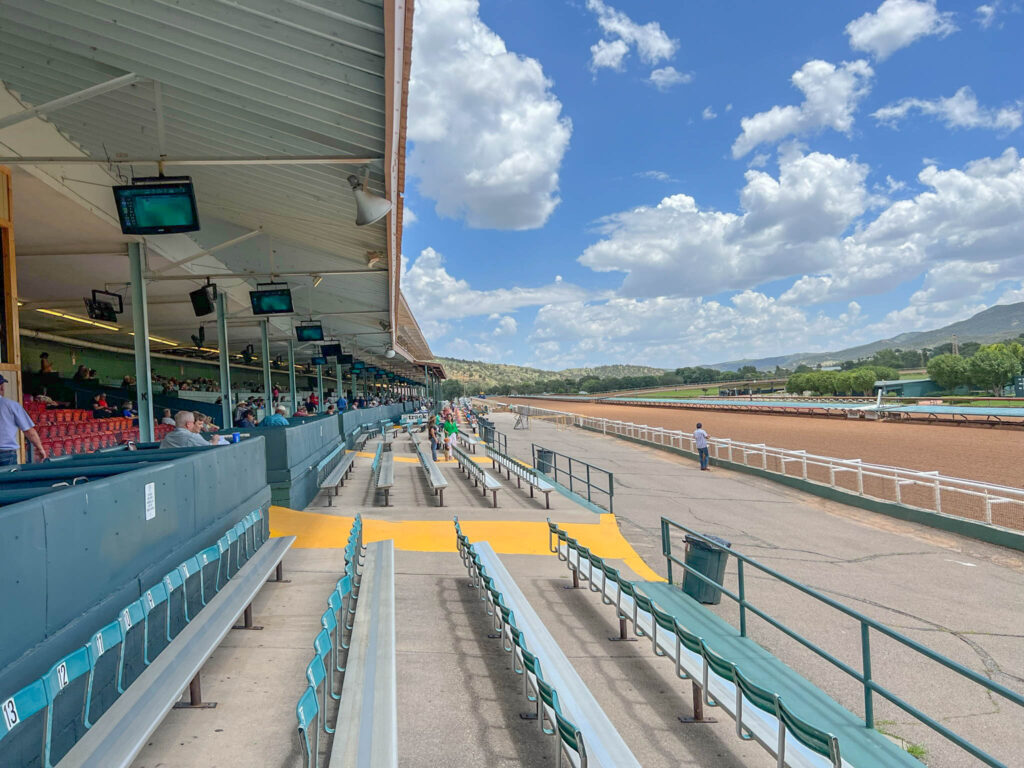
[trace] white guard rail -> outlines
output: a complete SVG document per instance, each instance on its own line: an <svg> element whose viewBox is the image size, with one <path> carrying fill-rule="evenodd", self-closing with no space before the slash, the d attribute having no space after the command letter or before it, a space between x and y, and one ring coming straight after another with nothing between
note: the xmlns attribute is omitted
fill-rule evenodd
<svg viewBox="0 0 1024 768"><path fill-rule="evenodd" d="M935 471L921 471L868 463L858 459L841 459L811 454L801 450L792 450L713 437L709 442L710 457L777 474L797 478L847 493L935 513L973 521L1018 532L1024 531L1024 489L947 476ZM511 410L531 415L558 415L570 417L574 426L627 437L638 441L696 453L693 435L686 432L535 407L514 404L508 406Z"/></svg>

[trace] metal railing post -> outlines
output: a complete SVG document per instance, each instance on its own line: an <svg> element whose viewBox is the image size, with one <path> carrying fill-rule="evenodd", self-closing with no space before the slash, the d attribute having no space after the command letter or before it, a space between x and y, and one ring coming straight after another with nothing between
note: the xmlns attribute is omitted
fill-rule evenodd
<svg viewBox="0 0 1024 768"><path fill-rule="evenodd" d="M862 671L864 686L864 694L865 724L867 728L874 729L874 724L872 690L870 686L871 678L870 635L870 628L868 624L862 621L861 626L862 661Z"/></svg>
<svg viewBox="0 0 1024 768"><path fill-rule="evenodd" d="M671 541L669 531L669 525L666 519L662 517L661 524L662 544L663 554L666 558L667 562L667 578L669 585L674 584L673 580L671 550Z"/></svg>
<svg viewBox="0 0 1024 768"><path fill-rule="evenodd" d="M746 637L746 609L744 572L742 560L737 559L738 575L739 610L740 632L740 637Z"/></svg>

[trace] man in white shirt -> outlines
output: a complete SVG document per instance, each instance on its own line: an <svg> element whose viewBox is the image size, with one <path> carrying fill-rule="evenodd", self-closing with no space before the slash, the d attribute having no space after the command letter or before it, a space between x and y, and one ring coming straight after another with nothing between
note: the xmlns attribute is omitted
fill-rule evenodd
<svg viewBox="0 0 1024 768"><path fill-rule="evenodd" d="M165 448L206 447L212 444L198 433L199 426L196 421L193 412L183 410L175 414L175 429L168 433L161 442L159 448Z"/></svg>
<svg viewBox="0 0 1024 768"><path fill-rule="evenodd" d="M163 410L163 415L160 422L163 425L168 425L175 426L175 421L171 414L171 411L168 407Z"/></svg>
<svg viewBox="0 0 1024 768"><path fill-rule="evenodd" d="M700 462L700 467L701 471L709 471L709 457L708 444L709 435L703 428L701 423L697 423L695 432L693 434Z"/></svg>

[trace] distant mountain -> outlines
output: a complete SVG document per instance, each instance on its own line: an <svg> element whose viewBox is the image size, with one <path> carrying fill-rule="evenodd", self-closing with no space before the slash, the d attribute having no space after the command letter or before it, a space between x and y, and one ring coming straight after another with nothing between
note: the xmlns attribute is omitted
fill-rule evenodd
<svg viewBox="0 0 1024 768"><path fill-rule="evenodd" d="M778 366L791 369L801 364L812 365L870 357L882 349L918 349L935 347L952 341L953 334L957 336L960 342L971 341L982 343L991 343L1014 337L1024 332L1024 302L993 306L965 320L933 330L900 334L891 338L832 352L816 353L798 353L774 357L738 360L716 363L709 366L722 370L736 370L743 365L752 365L761 370L771 370Z"/></svg>
<svg viewBox="0 0 1024 768"><path fill-rule="evenodd" d="M608 365L584 368L575 368L556 371L506 364L490 363L449 358L436 358L443 365L448 378L479 384L484 389L503 384L521 384L561 378L580 379L591 377L601 378L648 375L660 375L665 373L665 369L633 365Z"/></svg>

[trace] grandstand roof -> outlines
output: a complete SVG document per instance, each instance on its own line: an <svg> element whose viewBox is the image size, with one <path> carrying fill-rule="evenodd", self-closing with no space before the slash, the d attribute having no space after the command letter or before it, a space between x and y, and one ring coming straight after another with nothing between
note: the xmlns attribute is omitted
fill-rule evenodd
<svg viewBox="0 0 1024 768"><path fill-rule="evenodd" d="M214 0L190 0L172 5L154 0L13 0L0 6L0 164L15 165L15 231L23 298L22 326L110 344L119 332L33 311L46 308L83 316L82 297L95 287L123 291L127 276L126 243L139 238L121 235L109 186L131 176L155 176L159 157L167 157L166 174L193 176L203 230L192 234L148 237L151 336L187 346L198 325L186 295L211 275L229 298L230 344L234 351L258 339L259 327L248 312L248 289L278 273L292 288L298 317L322 315L326 331L371 361L392 344L399 355L388 362L410 373L433 356L400 291L407 88L411 51L412 3L357 0L339 7L313 2L278 2L255 0L242 5ZM356 228L354 199L346 178L353 173L366 180L368 189L393 201L393 212L377 223ZM5 126L5 118L88 89L93 94ZM292 338L292 317L271 319L272 340Z"/></svg>

